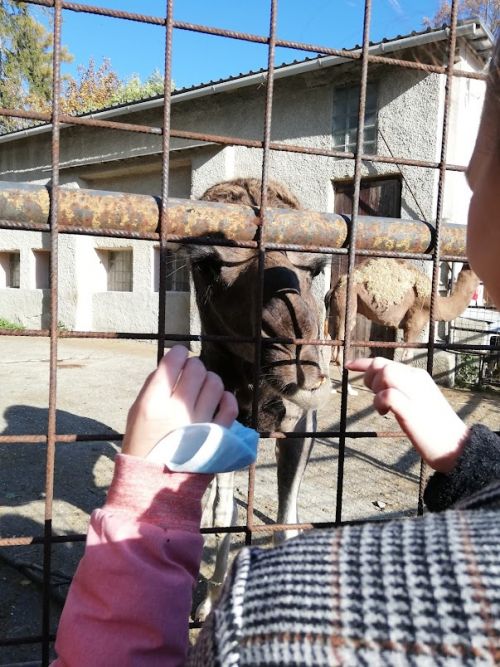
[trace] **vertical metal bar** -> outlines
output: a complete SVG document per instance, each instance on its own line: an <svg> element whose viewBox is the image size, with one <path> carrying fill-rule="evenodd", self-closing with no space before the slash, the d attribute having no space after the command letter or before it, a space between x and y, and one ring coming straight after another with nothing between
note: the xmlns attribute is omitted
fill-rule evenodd
<svg viewBox="0 0 500 667"><path fill-rule="evenodd" d="M258 273L256 289L254 363L252 410L252 426L258 430L258 414L259 388L261 368L262 334L262 317L264 284L265 250L265 211L267 204L267 196L271 132L274 79L274 70L276 35L277 11L277 0L271 0L270 11L270 25L268 47L268 71L264 125L260 216L257 236L258 250L257 249ZM252 537L255 479L255 464L249 467L247 515L247 529L245 539L245 544L250 544Z"/></svg>
<svg viewBox="0 0 500 667"><path fill-rule="evenodd" d="M165 63L164 88L163 128L162 141L162 183L160 217L160 245L158 315L158 335L157 362L159 363L164 354L165 346L166 292L167 258L168 214L169 170L170 161L169 159L170 141L171 111L172 67L173 12L174 8L174 0L167 0L166 7Z"/></svg>
<svg viewBox="0 0 500 667"><path fill-rule="evenodd" d="M269 41L268 48L268 71L264 125L263 146L263 154L261 196L260 225L258 242L264 248L264 235L265 209L267 205L267 188L269 177L269 166L271 134L274 82L274 70L276 39L277 11L277 0L271 0Z"/></svg>
<svg viewBox="0 0 500 667"><path fill-rule="evenodd" d="M371 15L371 0L365 0L363 31L363 39L361 63L360 96L358 114L358 129L355 153L354 191L348 255L347 292L344 344L342 379L340 424L340 430L337 481L336 508L336 516L335 520L338 525L342 519L343 483L347 418L347 394L348 372L344 365L350 349L351 335L348 323L351 317L350 298L352 291L352 276L355 264L356 226L359 207L361 172L364 135L364 127L368 73L369 38Z"/></svg>
<svg viewBox="0 0 500 667"><path fill-rule="evenodd" d="M454 60L456 45L456 33L458 13L458 0L452 0L450 27L448 43L448 62L446 68L446 77L441 150L440 154L436 217L435 240L433 255L432 283L430 303L430 311L427 368L428 373L432 376L433 371L435 344L435 306L439 283L439 272L441 231L446 171L446 165L449 131L449 122L453 81ZM423 497L427 476L427 467L423 459L420 466L418 509L418 515L423 514Z"/></svg>
<svg viewBox="0 0 500 667"><path fill-rule="evenodd" d="M58 226L60 131L59 123L60 105L60 64L62 19L61 0L54 1L53 65L52 106L52 193L50 217L50 246L51 250L50 265L50 347L49 370L49 396L46 457L44 536L42 624L42 665L48 665L49 661L51 561L52 541L52 521L54 482L55 441L56 435L58 323Z"/></svg>

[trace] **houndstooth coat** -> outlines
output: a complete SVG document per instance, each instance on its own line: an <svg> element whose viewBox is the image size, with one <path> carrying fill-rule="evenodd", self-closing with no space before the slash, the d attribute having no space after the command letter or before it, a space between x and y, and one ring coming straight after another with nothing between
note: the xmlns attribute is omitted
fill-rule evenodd
<svg viewBox="0 0 500 667"><path fill-rule="evenodd" d="M241 551L224 586L219 603L206 622L188 661L193 666L301 665L322 666L341 665L443 667L500 665L500 439L483 426L474 426L456 469L449 475L435 473L428 483L424 499L431 512L420 518L346 526L339 529L307 532L279 547L265 550L251 547Z"/></svg>

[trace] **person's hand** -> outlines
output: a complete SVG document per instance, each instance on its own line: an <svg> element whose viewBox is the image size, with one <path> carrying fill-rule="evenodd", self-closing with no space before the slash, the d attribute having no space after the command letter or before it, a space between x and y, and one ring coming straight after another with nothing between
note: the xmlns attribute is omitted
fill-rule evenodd
<svg viewBox="0 0 500 667"><path fill-rule="evenodd" d="M374 392L374 407L380 414L393 413L402 429L407 435L415 448L424 460L435 470L442 472L448 472L452 470L461 451L469 429L454 412L428 373L421 369L414 368L383 358L359 358L345 364L349 370L364 372L364 384Z"/></svg>
<svg viewBox="0 0 500 667"><path fill-rule="evenodd" d="M183 346L174 346L163 358L154 372L149 375L128 414L126 431L122 446L122 453L145 458L160 439L175 429L192 423L211 422L230 428L238 413L238 407L234 395L226 391L219 376L207 370L201 361L196 357L188 358L188 351Z"/></svg>

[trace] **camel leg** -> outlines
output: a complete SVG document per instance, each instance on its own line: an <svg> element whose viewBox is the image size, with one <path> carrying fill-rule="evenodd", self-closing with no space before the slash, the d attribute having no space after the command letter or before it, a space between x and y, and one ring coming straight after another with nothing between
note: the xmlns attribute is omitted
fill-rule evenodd
<svg viewBox="0 0 500 667"><path fill-rule="evenodd" d="M404 348L402 351L401 355L400 360L402 363L411 363L414 357L414 350L413 350L409 348Z"/></svg>
<svg viewBox="0 0 500 667"><path fill-rule="evenodd" d="M301 483L315 438L287 438L277 440L276 445L278 492L278 505L277 522L281 524L294 524L298 522L297 500ZM294 429L302 431L315 431L317 426L316 411L310 411L300 418ZM278 544L285 540L297 535L299 531L295 529L280 531L275 531L273 535L273 544Z"/></svg>
<svg viewBox="0 0 500 667"><path fill-rule="evenodd" d="M210 513L209 524L215 527L226 527L235 525L237 518L237 508L234 496L234 472L215 475L209 499L203 514L205 519ZM208 584L207 596L200 604L195 613L195 620L204 621L218 597L228 568L231 537L231 533L215 533L215 563L214 570Z"/></svg>
<svg viewBox="0 0 500 667"><path fill-rule="evenodd" d="M428 320L426 315L423 311L419 313L416 313L406 321L403 327L403 336L404 342L409 343L417 342ZM413 359L415 355L415 350L408 348L404 348L401 355L401 361L403 362L410 363Z"/></svg>
<svg viewBox="0 0 500 667"><path fill-rule="evenodd" d="M346 311L347 295L345 291L337 293L334 310L336 314L334 330L332 332L333 339L340 339L345 341L346 323ZM335 349L333 359L339 370L339 381L342 382L342 371L344 364L344 347L340 346ZM352 333L356 323L357 300L357 296L354 292L351 297L350 308L350 317L349 329ZM347 390L348 395L356 396L358 393L348 382ZM332 389L332 393L336 393L336 389Z"/></svg>

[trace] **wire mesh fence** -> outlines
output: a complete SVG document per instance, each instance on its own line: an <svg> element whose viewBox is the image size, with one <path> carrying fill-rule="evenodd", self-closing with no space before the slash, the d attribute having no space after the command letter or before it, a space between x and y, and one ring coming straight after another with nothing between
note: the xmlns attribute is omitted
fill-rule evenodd
<svg viewBox="0 0 500 667"><path fill-rule="evenodd" d="M439 63L397 58L370 42L372 0L365 0L361 47L347 50L277 38L278 0L269 1L269 32L262 36L175 20L174 0L167 0L164 16L158 17L57 0L31 0L30 4L49 8L53 14L54 38L52 113L0 108L0 115L51 124L51 187L28 184L0 183L0 228L7 230L49 233L50 315L47 328L1 329L3 335L49 338L48 419L46 433L19 432L0 436L0 443L14 448L21 443L34 443L44 448L45 467L43 532L0 538L0 547L37 547L43 550L42 568L29 574L41 584L40 632L30 636L0 637L0 645L41 645L42 664L49 664L54 634L52 601L58 594L58 573L53 554L59 545L83 542L84 534L58 534L53 525L54 482L57 473L56 443L121 442L121 433L58 433L56 416L60 399L58 391L58 350L62 339L153 340L157 347L157 360L164 355L165 347L175 341L248 344L252 350L252 425L258 428L263 347L278 344L330 348L343 345L346 355L358 347L384 349L410 348L425 351L426 368L432 375L436 350L495 352L497 340L475 342L454 338L436 342L436 298L440 289L440 262L465 260L465 227L444 221L444 191L449 173L463 173L467 166L448 162L453 88L455 79L485 80L483 73L454 67L457 41L464 32L457 20L458 2L453 1L450 26L445 29L446 45ZM432 272L428 340L423 342L357 340L347 326L344 340L315 337L264 335L260 325L265 299L266 254L273 251L304 252L343 257L347 278L347 295L354 291L353 274L359 258L376 257L430 261ZM61 29L63 12L76 12L159 26L165 43L164 84L161 126L109 120L98 114L71 116L61 113ZM158 311L156 331L80 331L61 327L59 298L62 286L59 259L59 240L66 234L149 240L159 244ZM172 115L172 78L173 44L175 31L185 31L263 45L267 50L267 66L261 77L263 101L261 137L248 138L176 128ZM255 331L248 337L220 334L187 334L170 332L165 293L171 286L171 242L197 246L204 245L251 249L257 266L253 300ZM276 83L282 72L275 64L278 46L319 55L317 59L333 56L355 67L358 88L354 129L343 149L273 139L273 114ZM66 127L159 136L161 140L162 186L158 197L64 189L60 186L61 148ZM372 67L387 68L395 74L409 70L444 77L438 159L417 159L387 151L373 154L364 150L377 144L364 141L366 120L371 110L369 74ZM217 203L179 200L168 196L172 138L220 146L236 146L260 152L260 205L257 210ZM352 206L349 214L270 209L268 205L268 187L274 175L273 156L282 154L319 159L351 161L354 175L350 183ZM425 221L364 215L370 202L362 204L366 166L387 165L433 171L437 174L435 216L431 224ZM287 431L261 430L261 436L280 439L299 436L338 440L337 469L330 477L335 503L326 520L294 524L295 528L328 527L344 524L345 502L344 470L347 443L362 438L402 438L400 431L376 429L354 430L348 426L348 373L342 370L338 428ZM245 521L237 525L203 529L207 533L239 532L247 544L285 527L279 523L258 523L255 514L255 467L249 469L245 501ZM132 273L121 261L118 290L131 291ZM414 512L422 512L422 495L426 472L422 465ZM8 258L12 281L18 281L16 259ZM119 251L110 249L110 263L125 259ZM347 297L345 319L351 319L352 299ZM369 135L374 125L370 120L366 128Z"/></svg>

